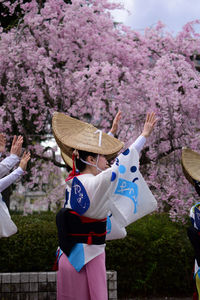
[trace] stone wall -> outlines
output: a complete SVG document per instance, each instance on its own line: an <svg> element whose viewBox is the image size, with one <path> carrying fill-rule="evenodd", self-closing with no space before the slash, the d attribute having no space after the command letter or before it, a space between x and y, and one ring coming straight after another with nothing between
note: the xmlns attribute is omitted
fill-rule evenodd
<svg viewBox="0 0 200 300"><path fill-rule="evenodd" d="M24 272L20 273L0 273L0 299L3 300L56 300L56 272ZM117 300L117 271L107 271L107 280L109 300Z"/></svg>

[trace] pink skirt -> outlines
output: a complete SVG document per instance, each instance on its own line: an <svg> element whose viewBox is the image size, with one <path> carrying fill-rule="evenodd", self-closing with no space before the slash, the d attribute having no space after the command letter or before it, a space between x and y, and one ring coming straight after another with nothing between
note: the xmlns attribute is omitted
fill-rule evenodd
<svg viewBox="0 0 200 300"><path fill-rule="evenodd" d="M59 268L57 274L57 300L108 300L107 289L106 271L105 262L105 252L98 256L93 259L82 268L78 273L70 263L66 255L63 253L59 261Z"/></svg>

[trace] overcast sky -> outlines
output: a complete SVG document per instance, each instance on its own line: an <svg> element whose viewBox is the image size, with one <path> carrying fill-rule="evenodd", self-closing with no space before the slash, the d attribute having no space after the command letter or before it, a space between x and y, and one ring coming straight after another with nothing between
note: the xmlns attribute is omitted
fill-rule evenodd
<svg viewBox="0 0 200 300"><path fill-rule="evenodd" d="M196 19L200 19L200 0L114 0L114 2L119 2L124 4L125 8L130 11L130 16L128 13L120 11L116 11L114 15L116 20L125 24L132 27L132 29L142 31L146 28L156 24L159 20L166 25L166 29L172 33L176 34L177 32L181 30L182 26L188 22ZM197 30L200 31L200 25Z"/></svg>

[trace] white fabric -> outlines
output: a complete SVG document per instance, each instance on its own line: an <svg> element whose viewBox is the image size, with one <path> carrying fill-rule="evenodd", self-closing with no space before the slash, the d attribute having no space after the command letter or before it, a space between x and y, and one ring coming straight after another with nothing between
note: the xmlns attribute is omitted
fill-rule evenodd
<svg viewBox="0 0 200 300"><path fill-rule="evenodd" d="M139 157L138 150L141 150L146 140L142 135L130 146L128 155L121 154L116 160L116 163L110 168L95 176L91 174L83 174L78 176L77 178L84 188L90 201L90 204L87 210L83 215L90 218L103 219L110 215L111 229L107 235L107 239L114 239L126 237L126 226L156 209L157 203L144 180L138 169L139 167ZM89 261L104 251L104 245L84 245L84 251L85 263ZM128 193L118 193L120 179L123 182L129 182L130 186L138 187L138 196L133 199L130 189L130 198ZM81 186L76 183L77 187L77 190L81 191L79 195L78 202L83 196ZM131 172L129 171L132 166L136 167L138 171ZM69 186L73 184L73 181L68 181ZM138 178L134 184L132 181L136 177ZM111 179L113 174L115 173L114 180ZM69 201L66 207L71 207ZM123 175L123 168L127 171ZM76 189L74 185L72 189ZM134 200L136 204L132 201Z"/></svg>
<svg viewBox="0 0 200 300"><path fill-rule="evenodd" d="M1 179L0 180L0 193L4 190L10 185L14 182L22 175L23 175L24 172L21 167L18 167L18 168L8 175L4 177Z"/></svg>
<svg viewBox="0 0 200 300"><path fill-rule="evenodd" d="M17 155L13 154L11 154L11 155L7 157L3 160L0 163L0 178L4 177L5 175L9 173L9 172L19 161L19 157Z"/></svg>
<svg viewBox="0 0 200 300"><path fill-rule="evenodd" d="M152 212L157 208L157 203L153 195L149 189L141 174L139 170L139 156L137 151L133 145L129 148L130 154L126 155L130 157L131 161L126 156L122 154L118 157L119 161L113 170L116 174L117 178L112 182L111 187L115 192L111 194L111 201L112 205L111 210L115 217L116 211L115 213L114 206L118 211L118 213L121 214L120 220L117 214L115 218L119 219L120 224L125 227L132 223L143 216ZM134 168L134 172L130 172L132 167ZM127 166L127 160L129 160L129 164ZM121 167L121 173L119 172Z"/></svg>
<svg viewBox="0 0 200 300"><path fill-rule="evenodd" d="M0 238L4 237L8 237L16 233L17 232L17 228L13 221L11 219L8 209L6 205L2 199L2 197L0 194Z"/></svg>
<svg viewBox="0 0 200 300"><path fill-rule="evenodd" d="M110 130L107 134L113 137L114 137L113 133L110 132Z"/></svg>
<svg viewBox="0 0 200 300"><path fill-rule="evenodd" d="M18 167L18 168L8 175L0 180L0 238L3 237L8 237L16 233L17 232L17 228L13 221L12 221L7 207L5 203L2 199L2 197L1 192L5 189L20 177L22 176L24 172L21 167Z"/></svg>

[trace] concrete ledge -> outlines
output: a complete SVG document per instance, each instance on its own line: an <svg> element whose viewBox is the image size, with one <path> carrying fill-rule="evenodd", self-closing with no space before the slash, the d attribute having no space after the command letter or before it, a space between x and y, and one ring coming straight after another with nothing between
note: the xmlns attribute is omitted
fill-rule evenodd
<svg viewBox="0 0 200 300"><path fill-rule="evenodd" d="M0 273L0 299L3 300L56 300L56 286L57 272L23 272L21 273ZM117 300L117 271L107 271L107 280L108 292L109 300Z"/></svg>

